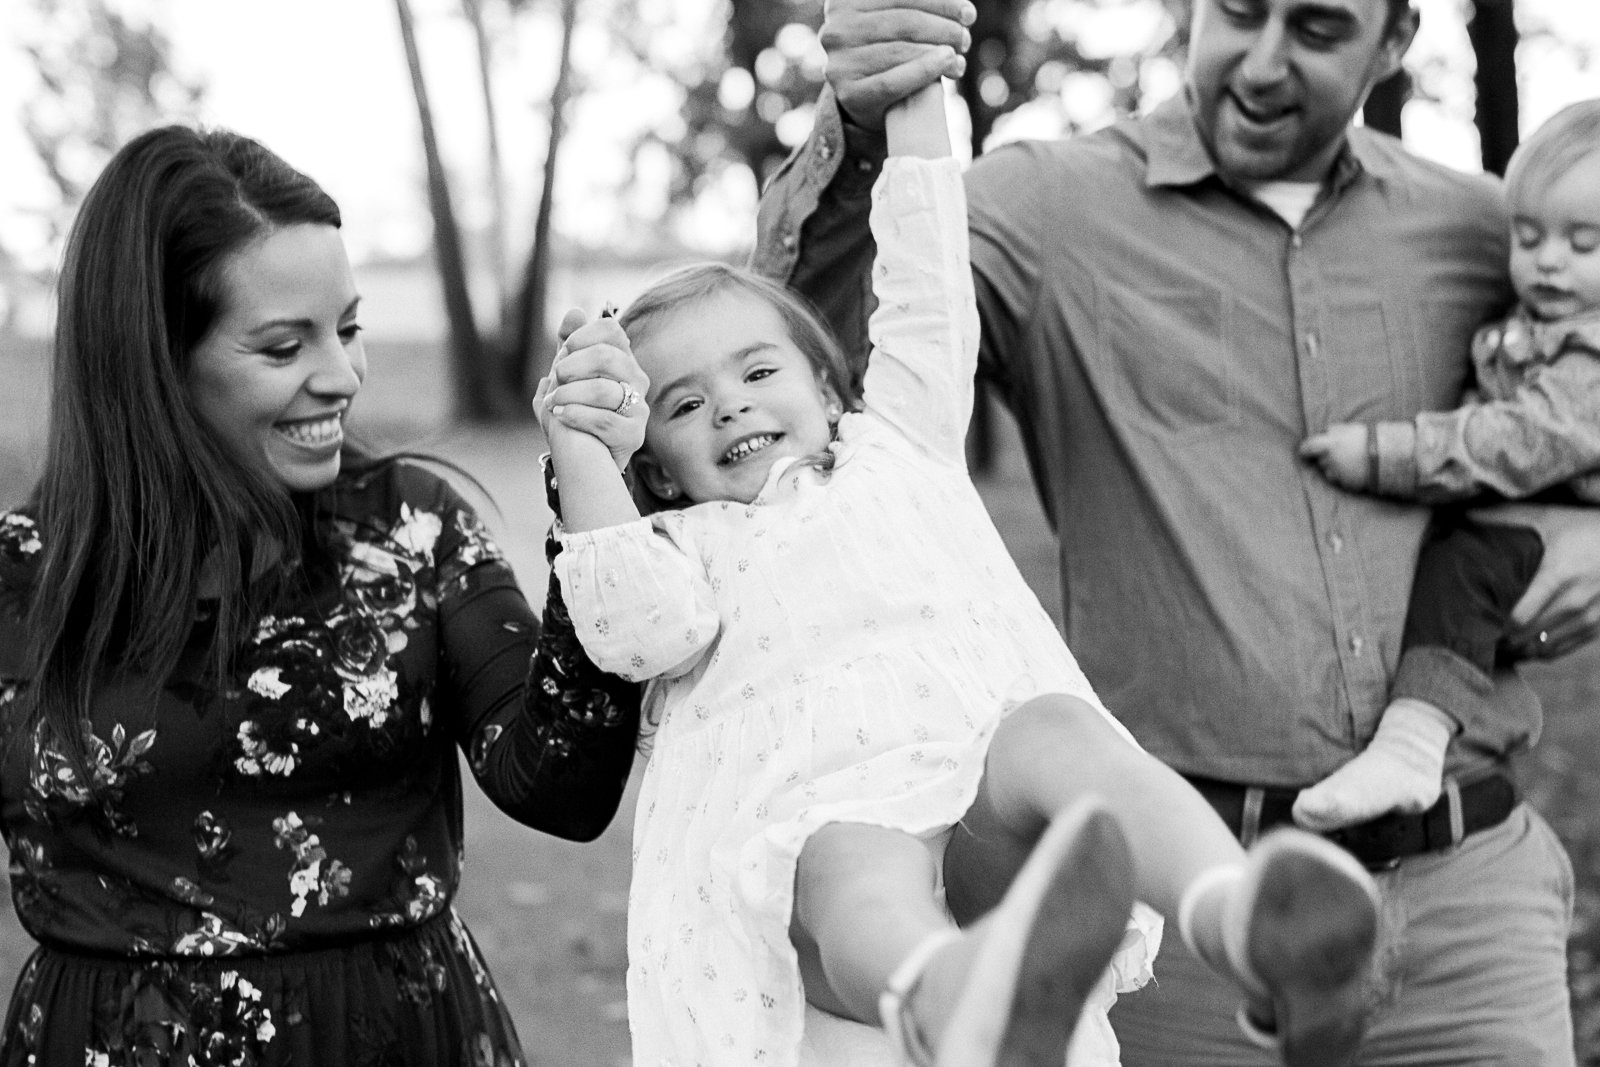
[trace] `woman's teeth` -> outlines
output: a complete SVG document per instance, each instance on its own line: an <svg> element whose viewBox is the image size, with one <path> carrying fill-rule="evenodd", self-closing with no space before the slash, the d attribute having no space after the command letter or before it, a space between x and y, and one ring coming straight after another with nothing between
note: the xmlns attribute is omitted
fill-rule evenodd
<svg viewBox="0 0 1600 1067"><path fill-rule="evenodd" d="M341 418L337 415L320 419L278 423L275 428L282 434L297 443L312 446L325 445L339 440L342 435Z"/></svg>
<svg viewBox="0 0 1600 1067"><path fill-rule="evenodd" d="M776 442L778 435L774 434L764 434L743 440L731 448L725 453L722 462L726 464L738 462Z"/></svg>

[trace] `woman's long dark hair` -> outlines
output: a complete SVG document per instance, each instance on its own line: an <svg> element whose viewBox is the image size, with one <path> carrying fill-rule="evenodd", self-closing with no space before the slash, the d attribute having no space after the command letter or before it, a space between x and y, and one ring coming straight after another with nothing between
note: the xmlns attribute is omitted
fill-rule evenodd
<svg viewBox="0 0 1600 1067"><path fill-rule="evenodd" d="M145 132L119 150L91 188L71 229L61 273L47 452L34 503L44 545L28 612L32 677L24 703L29 728L42 724L87 784L85 734L96 689L112 679L138 680L152 699L176 666L193 629L203 567L220 587L209 663L220 680L262 605L283 587L284 566L253 582L257 549L274 543L292 565L305 547L310 514L272 477L237 462L196 415L186 385L191 354L212 328L224 297L222 272L231 255L280 227L305 223L341 226L339 207L317 184L254 140L226 131L169 126Z"/></svg>

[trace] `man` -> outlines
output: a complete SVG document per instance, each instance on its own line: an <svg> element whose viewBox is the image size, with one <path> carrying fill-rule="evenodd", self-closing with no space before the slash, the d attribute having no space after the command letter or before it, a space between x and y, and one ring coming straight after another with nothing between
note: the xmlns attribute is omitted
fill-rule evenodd
<svg viewBox="0 0 1600 1067"><path fill-rule="evenodd" d="M1454 405L1466 379L1471 329L1508 302L1507 222L1496 184L1415 160L1390 139L1349 125L1372 85L1396 70L1418 24L1406 0L1196 0L1185 93L1143 118L1069 141L1007 146L978 159L968 175L973 265L983 322L982 370L1017 414L1044 506L1059 534L1066 638L1101 695L1148 748L1191 779L1246 842L1288 816L1296 791L1328 775L1364 746L1385 703L1426 510L1335 490L1295 457L1299 441L1335 421L1372 422ZM1535 738L1509 728L1456 738L1446 799L1424 816L1391 815L1335 835L1376 872L1385 900L1364 1064L1457 1063L1572 1064L1564 950L1572 900L1571 867L1546 823L1517 800L1506 757ZM765 193L755 266L813 297L850 347L864 347L872 243L864 219L882 148L883 107L941 74L958 74L973 12L966 0L832 0L823 33L830 69L814 132ZM1234 1023L1235 998L1170 935L1150 987L1112 1013L1130 1066L1273 1063ZM1546 541L1545 564L1515 615L1528 654L1558 655L1592 638L1600 612L1600 523L1582 511L1522 508ZM997 856L995 886L951 886L951 903L965 919L992 901L1013 860ZM1488 705L1527 697L1510 674L1485 699ZM982 832L971 829L952 846L983 852Z"/></svg>

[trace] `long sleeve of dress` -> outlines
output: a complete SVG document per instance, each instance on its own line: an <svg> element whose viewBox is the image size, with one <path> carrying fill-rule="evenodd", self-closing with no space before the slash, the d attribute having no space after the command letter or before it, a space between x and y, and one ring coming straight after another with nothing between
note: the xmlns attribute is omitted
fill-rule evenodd
<svg viewBox="0 0 1600 1067"><path fill-rule="evenodd" d="M1523 498L1600 468L1600 352L1586 346L1569 346L1550 363L1533 363L1521 369L1516 386L1498 398L1480 394L1452 411L1419 413L1411 424L1379 424L1380 490L1430 503L1468 499L1488 490L1509 498Z"/></svg>
<svg viewBox="0 0 1600 1067"><path fill-rule="evenodd" d="M541 628L508 567L481 533L469 511L457 510L453 530L448 523L437 544L442 687L460 710L458 737L475 778L492 801L519 822L566 839L592 840L606 828L619 805L636 749L642 692L640 686L602 670L587 658L575 635L557 582L550 581ZM547 556L553 560L561 548L553 535L547 542Z"/></svg>
<svg viewBox="0 0 1600 1067"><path fill-rule="evenodd" d="M599 668L638 682L661 675L677 676L690 670L719 634L719 623L714 594L679 513L667 512L630 523L563 537L563 549L553 568L570 606L574 626L585 650Z"/></svg>
<svg viewBox="0 0 1600 1067"><path fill-rule="evenodd" d="M959 164L951 158L933 160L898 156L887 160L874 192L870 223L879 250L872 274L878 305L868 324L872 348L864 383L865 407L929 453L951 463L965 463L964 438L972 407L978 344L978 317L969 258L966 207Z"/></svg>

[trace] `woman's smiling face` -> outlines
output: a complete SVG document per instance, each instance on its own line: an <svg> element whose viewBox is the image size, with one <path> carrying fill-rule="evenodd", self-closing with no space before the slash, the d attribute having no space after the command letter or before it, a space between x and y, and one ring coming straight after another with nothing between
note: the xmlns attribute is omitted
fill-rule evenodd
<svg viewBox="0 0 1600 1067"><path fill-rule="evenodd" d="M832 437L830 407L836 416L839 402L821 382L807 357L793 342L778 311L754 294L731 288L691 302L648 324L633 344L635 356L650 378L650 419L638 469L654 493L668 499L753 501L762 488L775 461L784 457L799 458L825 450Z"/></svg>
<svg viewBox="0 0 1600 1067"><path fill-rule="evenodd" d="M199 415L240 463L265 472L295 493L329 486L339 473L345 414L366 373L366 361L356 319L359 299L339 230L329 225L297 224L274 230L229 258L221 272L222 296L216 323L191 353L187 387Z"/></svg>

